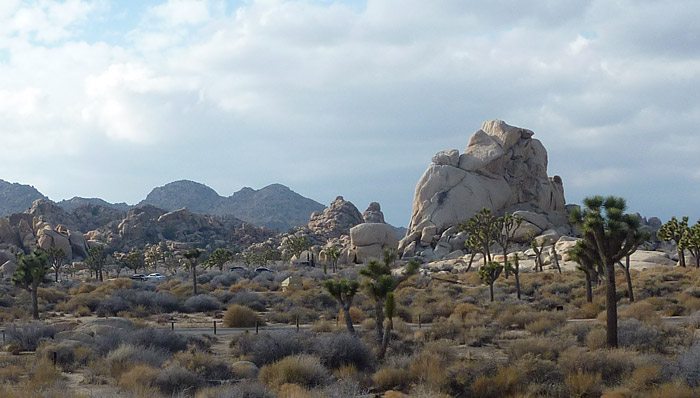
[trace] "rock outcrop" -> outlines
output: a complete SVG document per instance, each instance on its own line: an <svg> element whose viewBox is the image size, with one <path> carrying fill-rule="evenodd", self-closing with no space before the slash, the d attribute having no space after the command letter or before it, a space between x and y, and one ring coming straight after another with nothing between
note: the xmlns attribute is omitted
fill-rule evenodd
<svg viewBox="0 0 700 398"><path fill-rule="evenodd" d="M364 223L355 226L350 229L350 236L352 248L355 252L357 262L363 263L372 258L381 259L384 248L388 248L396 250L398 246L398 239L393 227L385 223Z"/></svg>
<svg viewBox="0 0 700 398"><path fill-rule="evenodd" d="M444 231L465 221L482 208L486 207L496 214L519 211L526 216L527 227L537 232L567 225L567 218L562 180L559 176L547 177L547 152L539 140L532 138L534 133L530 130L511 126L500 120L486 121L471 138L465 150L461 154L455 149L438 152L416 186L412 215L407 234L399 246L400 252L414 243L418 249L424 247L432 250L441 239Z"/></svg>
<svg viewBox="0 0 700 398"><path fill-rule="evenodd" d="M351 228L364 222L364 220L358 209L350 202L345 200L342 196L338 196L330 205L320 213L316 212L312 213L309 221L307 227L315 234L328 239L338 238L342 235L348 235Z"/></svg>
<svg viewBox="0 0 700 398"><path fill-rule="evenodd" d="M383 212L381 210L381 205L377 202L371 202L368 207L362 215L363 219L365 223L385 223Z"/></svg>

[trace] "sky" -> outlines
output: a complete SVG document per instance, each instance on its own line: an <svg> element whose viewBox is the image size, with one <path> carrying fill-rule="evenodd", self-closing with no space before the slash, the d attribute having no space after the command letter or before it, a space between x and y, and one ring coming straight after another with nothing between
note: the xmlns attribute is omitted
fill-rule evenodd
<svg viewBox="0 0 700 398"><path fill-rule="evenodd" d="M326 205L340 194L363 211L371 201L379 201L389 223L406 226L410 218L415 185L438 150L463 148L485 120L498 119L533 130L549 152L549 174L562 176L567 202L578 203L593 194L625 196L630 211L667 219L674 214L700 218L700 24L700 8L695 0L532 0L528 1L400 0L241 0L158 0L1 0L0 11L0 179L32 185L55 201L80 196L136 204L153 188L181 178L199 181L227 196L247 185L256 189L277 182Z"/></svg>

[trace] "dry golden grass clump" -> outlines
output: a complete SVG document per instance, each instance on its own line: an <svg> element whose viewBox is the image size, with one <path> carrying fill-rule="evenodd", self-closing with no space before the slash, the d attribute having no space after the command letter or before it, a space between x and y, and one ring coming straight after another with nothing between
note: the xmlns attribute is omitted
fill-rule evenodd
<svg viewBox="0 0 700 398"><path fill-rule="evenodd" d="M236 304L232 304L227 310L224 315L223 320L224 325L228 327L254 327L257 321L260 327L264 323L259 319L257 314L252 310L244 306Z"/></svg>

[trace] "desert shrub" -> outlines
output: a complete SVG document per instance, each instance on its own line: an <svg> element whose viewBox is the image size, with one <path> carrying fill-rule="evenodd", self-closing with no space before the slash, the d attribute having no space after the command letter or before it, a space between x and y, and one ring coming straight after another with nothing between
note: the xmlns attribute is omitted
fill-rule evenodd
<svg viewBox="0 0 700 398"><path fill-rule="evenodd" d="M324 387L321 393L323 397L330 398L360 398L368 396L368 391L362 387L358 381L354 380L341 380Z"/></svg>
<svg viewBox="0 0 700 398"><path fill-rule="evenodd" d="M33 369L31 370L29 379L26 386L29 391L34 390L43 390L53 386L62 379L61 371L53 367L52 362L45 360L40 360L35 365Z"/></svg>
<svg viewBox="0 0 700 398"><path fill-rule="evenodd" d="M225 326L230 327L254 327L257 319L260 325L262 323L258 318L256 313L248 308L238 304L234 304L229 307L224 315L223 322Z"/></svg>
<svg viewBox="0 0 700 398"><path fill-rule="evenodd" d="M5 330L8 343L16 343L23 351L33 351L37 349L42 339L52 339L57 331L54 326L45 324L40 322L32 322L24 324L9 324Z"/></svg>
<svg viewBox="0 0 700 398"><path fill-rule="evenodd" d="M447 382L447 375L444 371L444 366L445 364L439 353L434 352L430 352L426 349L419 354L415 356L409 367L409 373L412 379L434 386L439 388Z"/></svg>
<svg viewBox="0 0 700 398"><path fill-rule="evenodd" d="M82 366L86 365L93 354L91 349L75 344L66 343L66 342L55 343L51 341L44 340L39 346L36 351L38 358L44 358L51 361L55 352L56 354L57 365L61 366L63 370L68 371L73 370L75 366Z"/></svg>
<svg viewBox="0 0 700 398"><path fill-rule="evenodd" d="M49 288L45 288L39 287L37 292L38 298L46 301L50 303L57 303L62 300L64 300L67 296L67 294L61 291L55 289Z"/></svg>
<svg viewBox="0 0 700 398"><path fill-rule="evenodd" d="M167 352L159 349L141 347L130 344L123 344L108 353L104 360L104 364L110 376L117 378L124 372L130 368L135 364L145 364L154 367L159 367L167 360L169 356Z"/></svg>
<svg viewBox="0 0 700 398"><path fill-rule="evenodd" d="M269 390L264 384L256 381L244 381L231 386L213 388L201 391L197 396L199 398L274 398L277 396Z"/></svg>
<svg viewBox="0 0 700 398"><path fill-rule="evenodd" d="M651 398L695 398L698 396L698 392L689 387L689 386L678 383L672 383L668 382L670 383L665 383L652 390L648 396Z"/></svg>
<svg viewBox="0 0 700 398"><path fill-rule="evenodd" d="M251 360L258 366L266 365L279 360L287 356L310 352L312 345L308 335L289 331L274 331L276 332L262 333L257 336L250 336L242 335L237 339L231 341L241 350L243 354L251 356Z"/></svg>
<svg viewBox="0 0 700 398"><path fill-rule="evenodd" d="M675 361L665 368L667 372L671 373L671 375L679 377L692 387L696 387L700 386L700 345L693 345L693 346L681 352Z"/></svg>
<svg viewBox="0 0 700 398"><path fill-rule="evenodd" d="M153 385L159 389L161 393L169 396L180 393L186 390L196 389L202 385L203 381L193 372L181 366L173 366L162 369L153 382Z"/></svg>
<svg viewBox="0 0 700 398"><path fill-rule="evenodd" d="M606 385L614 385L620 382L636 368L635 364L637 357L634 352L622 349L604 350L588 350L577 347L572 347L561 353L559 360L559 366L568 376L580 372L591 374L600 373L602 380Z"/></svg>
<svg viewBox="0 0 700 398"><path fill-rule="evenodd" d="M579 344L583 344L587 336L593 328L592 324L588 322L568 322L560 331L561 335L566 336L570 336L574 337Z"/></svg>
<svg viewBox="0 0 700 398"><path fill-rule="evenodd" d="M372 378L374 383L378 390L382 391L391 390L395 390L406 391L413 382L414 381L409 373L404 369L389 367L381 369L374 374Z"/></svg>
<svg viewBox="0 0 700 398"><path fill-rule="evenodd" d="M215 311L220 309L221 305L217 299L208 295L196 295L198 296L193 296L187 299L184 304L185 308L190 312L202 312Z"/></svg>
<svg viewBox="0 0 700 398"><path fill-rule="evenodd" d="M634 370L628 380L628 385L634 389L639 390L646 390L655 386L660 385L663 381L662 369L660 365L650 364L641 366Z"/></svg>
<svg viewBox="0 0 700 398"><path fill-rule="evenodd" d="M598 315L603 310L602 306L594 302L595 303L586 303L582 305L575 315L575 318L584 319L595 319Z"/></svg>
<svg viewBox="0 0 700 398"><path fill-rule="evenodd" d="M182 309L179 301L177 297L172 294L165 292L157 292L153 297L152 303L155 307L155 308L161 312L167 313L172 312L179 311Z"/></svg>
<svg viewBox="0 0 700 398"><path fill-rule="evenodd" d="M150 390L154 385L155 380L160 372L158 369L146 364L138 364L121 374L118 384L122 387L133 390L137 390L143 392Z"/></svg>
<svg viewBox="0 0 700 398"><path fill-rule="evenodd" d="M477 397L490 398L498 398L520 393L524 390L525 382L525 374L522 370L515 366L503 367L498 368L497 373L491 377L485 376L481 376L475 379L471 388L473 392Z"/></svg>
<svg viewBox="0 0 700 398"><path fill-rule="evenodd" d="M656 324L660 323L659 316L656 314L654 305L647 300L637 302L629 304L631 305L624 306L619 309L619 318L631 318L636 319L640 321L647 322L651 322Z"/></svg>
<svg viewBox="0 0 700 398"><path fill-rule="evenodd" d="M497 336L499 332L495 327L489 326L473 326L469 328L463 328L461 331L461 342L472 347L480 347L492 343Z"/></svg>
<svg viewBox="0 0 700 398"><path fill-rule="evenodd" d="M130 306L128 302L122 298L117 296L111 296L101 301L96 310L96 314L100 317L109 316L116 316L120 312L128 310Z"/></svg>
<svg viewBox="0 0 700 398"><path fill-rule="evenodd" d="M323 365L330 369L337 369L344 365L352 365L361 371L370 368L373 362L373 356L370 349L367 346L359 337L351 335L348 333L332 333L319 336L314 343L315 348L314 353L318 355Z"/></svg>
<svg viewBox="0 0 700 398"><path fill-rule="evenodd" d="M284 358L279 361L273 363L262 367L258 378L269 387L276 389L286 383L291 383L308 387L315 387L325 384L329 379L329 374L327 369L322 365L317 357L306 355L297 355Z"/></svg>
<svg viewBox="0 0 700 398"><path fill-rule="evenodd" d="M225 287L229 287L237 282L238 278L239 279L235 272L228 272L215 276L208 283L214 288L221 286Z"/></svg>
<svg viewBox="0 0 700 398"><path fill-rule="evenodd" d="M234 293L229 302L235 304L243 305L255 311L264 311L266 308L264 301L261 297L259 293L247 291L239 291Z"/></svg>
<svg viewBox="0 0 700 398"><path fill-rule="evenodd" d="M80 294L89 293L95 290L97 287L96 285L88 283L85 283L79 287L75 293L71 291L71 294L75 295L76 294Z"/></svg>
<svg viewBox="0 0 700 398"><path fill-rule="evenodd" d="M156 349L160 349L172 353L187 349L188 341L187 337L166 329L148 328L144 328L130 332L124 336L125 342L147 348L150 347Z"/></svg>
<svg viewBox="0 0 700 398"><path fill-rule="evenodd" d="M660 335L656 329L645 324L634 318L627 319L621 319L618 323L618 339L620 347L632 347L644 350L659 349L663 349L663 341Z"/></svg>
<svg viewBox="0 0 700 398"><path fill-rule="evenodd" d="M566 377L565 382L571 393L571 397L576 398L597 398L601 396L601 374L596 374L586 373L580 370L577 371L577 372Z"/></svg>
<svg viewBox="0 0 700 398"><path fill-rule="evenodd" d="M594 327L588 334L585 339L585 346L591 349L603 349L607 347L607 333L605 328L601 327Z"/></svg>
<svg viewBox="0 0 700 398"><path fill-rule="evenodd" d="M556 384L560 384L564 381L564 376L560 369L558 368L556 363L552 361L539 358L527 353L526 355L518 359L513 366L521 370L526 380L531 383L547 385Z"/></svg>
<svg viewBox="0 0 700 398"><path fill-rule="evenodd" d="M542 317L542 318L526 324L525 329L532 334L542 335L547 334L552 331L559 327L562 323L559 319L549 318Z"/></svg>
<svg viewBox="0 0 700 398"><path fill-rule="evenodd" d="M232 372L226 363L209 354L199 351L195 351L191 352L184 352L176 353L173 357L173 361L177 363L181 366L197 374L201 379L210 381L217 380L215 381L228 380L232 378Z"/></svg>
<svg viewBox="0 0 700 398"><path fill-rule="evenodd" d="M24 368L20 366L16 365L7 365L0 367L0 381L3 383L17 383L20 379L26 372Z"/></svg>
<svg viewBox="0 0 700 398"><path fill-rule="evenodd" d="M548 360L556 360L564 349L570 345L572 345L570 340L564 339L550 338L536 337L531 338L513 340L506 349L506 352L510 358L517 359L529 353L536 357Z"/></svg>

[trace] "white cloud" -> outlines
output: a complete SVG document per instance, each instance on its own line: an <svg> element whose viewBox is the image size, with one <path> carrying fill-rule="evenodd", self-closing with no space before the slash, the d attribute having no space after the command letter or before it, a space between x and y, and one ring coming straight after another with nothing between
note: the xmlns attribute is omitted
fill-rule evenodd
<svg viewBox="0 0 700 398"><path fill-rule="evenodd" d="M700 57L693 47L697 41L699 8L687 0L652 2L566 2L539 0L526 3L501 0L490 2L369 0L364 10L333 2L250 0L227 14L221 1L164 1L139 12L119 43L94 42L84 26L97 19L101 29L110 30L110 16L99 3L74 0L56 2L42 1L0 4L0 49L7 49L9 61L0 61L0 118L3 122L2 138L11 137L19 166L0 166L0 178L31 182L55 197L81 194L76 187L90 185L97 195L136 202L155 184L187 176L219 182L218 188L229 194L244 184L258 187L278 180L327 202L340 193L363 202L380 200L389 219L406 224L415 183L435 151L452 147L463 149L470 135L485 119L498 118L533 129L550 152L550 173L563 175L567 196L574 201L598 190L621 188L618 194L632 196L644 191L641 175L667 182L652 172L680 162L691 171L700 168L690 149L700 117L700 101L693 90L700 84ZM51 169L21 162L23 157L48 157L58 149L93 166L89 176L70 163ZM34 181L48 173L55 182L70 174L70 181L45 188ZM122 183L116 188L93 180L102 174ZM20 144L34 140L42 143L29 149ZM122 188L133 179L134 187L128 193Z"/></svg>

